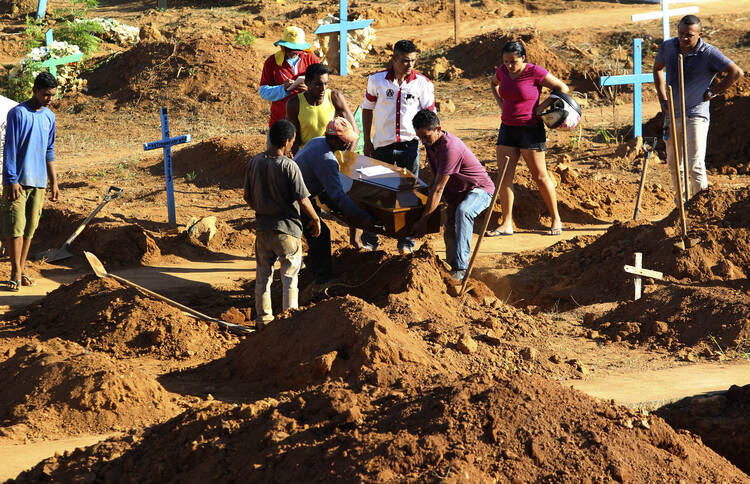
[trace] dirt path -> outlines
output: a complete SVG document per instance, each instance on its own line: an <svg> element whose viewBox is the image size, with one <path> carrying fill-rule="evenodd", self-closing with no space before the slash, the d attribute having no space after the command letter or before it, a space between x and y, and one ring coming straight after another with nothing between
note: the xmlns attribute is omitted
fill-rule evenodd
<svg viewBox="0 0 750 484"><path fill-rule="evenodd" d="M650 370L636 369L622 369L613 371L605 375L596 375L586 380L568 382L575 388L593 397L604 399L613 399L618 403L627 406L651 411L686 397L726 390L732 385L750 385L750 361L739 361L730 363L703 363L671 368Z"/></svg>

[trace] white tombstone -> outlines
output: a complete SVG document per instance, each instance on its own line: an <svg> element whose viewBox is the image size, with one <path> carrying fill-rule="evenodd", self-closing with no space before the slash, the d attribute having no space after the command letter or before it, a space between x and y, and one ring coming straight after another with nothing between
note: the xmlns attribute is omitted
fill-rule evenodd
<svg viewBox="0 0 750 484"><path fill-rule="evenodd" d="M0 96L0 166L2 166L4 145L6 124L7 114L12 108L18 104L17 102L5 97Z"/></svg>

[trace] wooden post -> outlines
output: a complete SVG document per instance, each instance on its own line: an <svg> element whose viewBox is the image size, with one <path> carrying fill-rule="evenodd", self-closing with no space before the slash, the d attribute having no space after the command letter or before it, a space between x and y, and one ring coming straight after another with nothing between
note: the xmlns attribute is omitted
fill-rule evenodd
<svg viewBox="0 0 750 484"><path fill-rule="evenodd" d="M685 195L686 202L691 198L691 190L688 171L688 161L687 138L686 115L684 76L684 58L682 54L679 54L679 83L681 107L681 124L683 133L682 140L682 160Z"/></svg>
<svg viewBox="0 0 750 484"><path fill-rule="evenodd" d="M642 279L640 275L634 275L634 300L640 299L642 294ZM642 253L638 252L635 252L634 256L634 266L637 270L642 268Z"/></svg>
<svg viewBox="0 0 750 484"><path fill-rule="evenodd" d="M674 165L675 175L677 182L677 196L678 206L682 229L682 237L687 245L687 223L682 194L682 184L679 171L680 164L678 144L676 137L677 130L675 124L674 101L672 87L667 85L670 122L670 133L673 150L675 154L674 159Z"/></svg>
<svg viewBox="0 0 750 484"><path fill-rule="evenodd" d="M456 45L459 43L460 33L460 0L454 0L454 41Z"/></svg>

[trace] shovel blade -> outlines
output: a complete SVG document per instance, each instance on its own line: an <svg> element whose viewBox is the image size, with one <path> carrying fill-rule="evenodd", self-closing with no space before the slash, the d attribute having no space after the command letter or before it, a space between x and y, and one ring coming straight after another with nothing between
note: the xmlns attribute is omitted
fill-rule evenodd
<svg viewBox="0 0 750 484"><path fill-rule="evenodd" d="M66 248L62 247L57 249L49 249L39 253L35 257L36 260L43 260L47 262L53 262L66 259L75 256L70 252Z"/></svg>
<svg viewBox="0 0 750 484"><path fill-rule="evenodd" d="M100 260L92 253L84 251L84 255L92 269L96 275L96 276L101 278L109 275Z"/></svg>

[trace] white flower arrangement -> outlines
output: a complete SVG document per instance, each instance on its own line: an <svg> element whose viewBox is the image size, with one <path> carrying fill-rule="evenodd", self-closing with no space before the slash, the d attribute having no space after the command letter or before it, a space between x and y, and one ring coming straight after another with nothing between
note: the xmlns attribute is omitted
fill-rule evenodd
<svg viewBox="0 0 750 484"><path fill-rule="evenodd" d="M96 17L88 19L75 19L75 22L91 21L96 23L102 27L103 31L100 35L103 40L111 42L121 46L128 46L138 43L140 28L126 24L110 18L104 18Z"/></svg>
<svg viewBox="0 0 750 484"><path fill-rule="evenodd" d="M31 94L31 86L36 76L44 69L40 64L48 59L60 58L81 53L79 46L62 41L53 41L49 47L45 46L34 48L11 69L8 74L8 82L11 92L16 100L23 100ZM78 78L81 69L78 62L56 65L58 86L59 91L64 92L84 90L86 86L86 80Z"/></svg>
<svg viewBox="0 0 750 484"><path fill-rule="evenodd" d="M363 29L351 30L347 32L347 53L348 69L359 67L359 63L363 60L372 47L372 42L375 38L375 29L370 26ZM316 54L322 59L324 64L338 66L339 62L339 45L337 33L319 35L314 44ZM339 17L329 13L326 17L318 22L321 26L339 22Z"/></svg>

